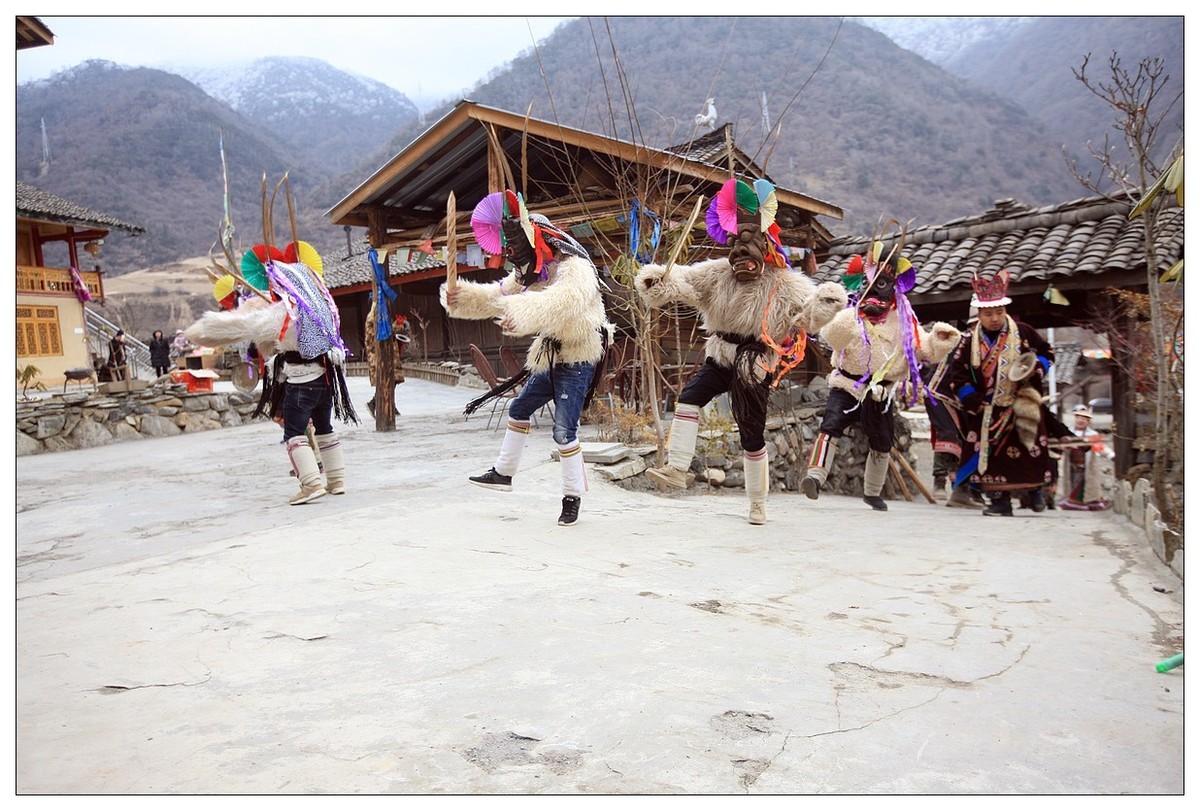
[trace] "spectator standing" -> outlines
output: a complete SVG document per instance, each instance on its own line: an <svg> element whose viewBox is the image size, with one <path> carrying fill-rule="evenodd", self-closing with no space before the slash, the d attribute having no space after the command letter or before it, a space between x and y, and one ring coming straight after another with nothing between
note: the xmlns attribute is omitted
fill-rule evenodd
<svg viewBox="0 0 1200 811"><path fill-rule="evenodd" d="M160 377L167 374L170 365L171 345L164 336L162 330L155 330L151 339L148 344L152 366L156 377Z"/></svg>

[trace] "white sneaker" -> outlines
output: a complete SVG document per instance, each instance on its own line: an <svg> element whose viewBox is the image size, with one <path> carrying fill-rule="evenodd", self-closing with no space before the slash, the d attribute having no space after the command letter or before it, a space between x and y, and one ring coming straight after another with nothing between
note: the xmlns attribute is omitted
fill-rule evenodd
<svg viewBox="0 0 1200 811"><path fill-rule="evenodd" d="M761 525L766 523L766 516L765 501L758 500L750 501L749 519L749 523L753 525Z"/></svg>

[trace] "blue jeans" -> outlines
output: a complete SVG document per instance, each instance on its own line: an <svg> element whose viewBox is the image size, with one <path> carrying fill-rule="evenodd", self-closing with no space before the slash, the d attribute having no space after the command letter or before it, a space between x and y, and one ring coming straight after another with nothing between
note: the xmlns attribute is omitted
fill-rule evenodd
<svg viewBox="0 0 1200 811"><path fill-rule="evenodd" d="M284 441L305 434L311 418L317 435L325 435L334 432L331 423L332 401L332 390L325 376L303 383L286 383L282 406L284 421Z"/></svg>
<svg viewBox="0 0 1200 811"><path fill-rule="evenodd" d="M554 417L553 438L558 445L565 445L575 440L585 398L593 377L594 364L586 362L557 364L548 372L532 373L520 393L511 403L508 413L510 418L517 421L528 421L537 410L553 399L554 405Z"/></svg>

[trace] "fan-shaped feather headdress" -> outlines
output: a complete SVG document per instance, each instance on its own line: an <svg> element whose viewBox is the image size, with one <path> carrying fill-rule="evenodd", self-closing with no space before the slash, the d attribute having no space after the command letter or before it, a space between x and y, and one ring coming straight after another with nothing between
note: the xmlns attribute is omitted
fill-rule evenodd
<svg viewBox="0 0 1200 811"><path fill-rule="evenodd" d="M487 253L495 255L503 254L507 243L503 225L506 220L519 222L523 233L534 251L536 265L532 270L544 281L549 273L544 263L553 261L556 251L586 259L590 258L585 248L569 234L553 225L548 218L540 214L530 214L521 195L508 189L485 196L474 208L471 218L472 230L478 243Z"/></svg>
<svg viewBox="0 0 1200 811"><path fill-rule="evenodd" d="M764 179L756 179L752 185L736 178L726 181L711 203L706 214L706 230L710 237L720 245L725 245L738 233L738 214L759 215L760 228L767 238L767 249L765 259L777 267L790 267L780 237L780 229L775 219L778 208L778 203L774 185Z"/></svg>

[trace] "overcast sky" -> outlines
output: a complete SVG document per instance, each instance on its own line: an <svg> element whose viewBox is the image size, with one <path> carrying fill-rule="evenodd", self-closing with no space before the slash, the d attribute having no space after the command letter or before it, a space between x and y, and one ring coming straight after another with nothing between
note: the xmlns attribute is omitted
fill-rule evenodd
<svg viewBox="0 0 1200 811"><path fill-rule="evenodd" d="M17 84L47 76L90 59L105 59L122 65L165 68L184 66L214 67L269 56L305 56L320 59L342 70L375 79L405 94L421 108L459 94L485 77L490 70L509 61L550 34L567 17L473 16L447 17L380 16L376 17L62 16L37 16L56 35L54 45L17 51L16 64ZM397 3L394 8L412 7L418 3Z"/></svg>

